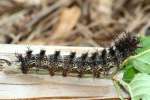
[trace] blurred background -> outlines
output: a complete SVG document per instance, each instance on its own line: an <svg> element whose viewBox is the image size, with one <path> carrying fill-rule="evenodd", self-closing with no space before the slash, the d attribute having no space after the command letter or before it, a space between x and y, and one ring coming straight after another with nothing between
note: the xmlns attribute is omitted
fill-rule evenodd
<svg viewBox="0 0 150 100"><path fill-rule="evenodd" d="M111 42L115 39L116 36L122 32L126 32L127 31L135 33L142 35L150 35L150 0L0 0L0 43L15 44L31 44L38 45L36 44L45 45L62 45L85 46L101 46L105 47L109 46Z"/></svg>

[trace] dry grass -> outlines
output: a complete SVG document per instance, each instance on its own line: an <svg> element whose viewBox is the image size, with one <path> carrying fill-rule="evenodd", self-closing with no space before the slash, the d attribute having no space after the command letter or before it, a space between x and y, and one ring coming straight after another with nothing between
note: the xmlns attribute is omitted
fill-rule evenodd
<svg viewBox="0 0 150 100"><path fill-rule="evenodd" d="M0 0L0 43L6 43L27 44L25 43L32 44L42 44L44 45L49 44L66 45L89 46L106 46L110 45L111 41L120 33L124 31L128 31L138 33L144 35L144 33L149 34L150 20L149 21L150 15L150 0Z"/></svg>

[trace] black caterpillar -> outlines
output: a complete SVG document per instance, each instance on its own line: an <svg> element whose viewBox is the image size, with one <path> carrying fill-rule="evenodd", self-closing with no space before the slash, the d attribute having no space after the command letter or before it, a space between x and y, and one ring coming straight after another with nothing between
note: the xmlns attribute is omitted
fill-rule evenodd
<svg viewBox="0 0 150 100"><path fill-rule="evenodd" d="M27 74L30 69L34 67L38 70L39 69L46 69L48 70L50 75L52 76L56 74L54 73L62 73L62 76L66 76L70 73L77 73L78 77L82 77L85 73L94 75L92 76L98 78L98 77L110 75L109 74L109 72L111 68L116 67L119 69L119 65L128 57L135 54L135 51L138 46L139 42L140 42L138 37L134 35L131 35L131 33L123 33L114 41L114 45L113 45L108 48L104 48L101 52L97 51L93 52L90 57L88 53L84 53L80 56L78 57L76 56L76 52L70 52L70 54L68 55L61 55L61 52L59 51L55 51L54 54L48 55L46 55L46 51L45 50L41 50L39 54L32 54L32 50L30 50L26 51L26 55L24 57L22 54L18 54L17 56L18 60L21 64L21 69L22 73Z"/></svg>

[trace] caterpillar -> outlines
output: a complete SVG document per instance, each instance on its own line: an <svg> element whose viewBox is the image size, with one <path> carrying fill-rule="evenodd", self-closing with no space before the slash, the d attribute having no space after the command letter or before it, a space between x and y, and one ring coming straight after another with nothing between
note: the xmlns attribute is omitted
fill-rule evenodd
<svg viewBox="0 0 150 100"><path fill-rule="evenodd" d="M61 51L54 51L54 53L52 54L46 55L46 51L44 50L39 50L41 51L37 54L33 54L32 55L33 51L29 49L27 50L25 55L19 54L17 54L17 58L20 63L22 73L26 74L28 73L30 69L35 68L38 70L40 69L44 69L48 70L50 75L54 77L55 73L61 73L64 77L71 73L76 73L78 77L83 77L85 73L86 74L89 74L94 75L92 76L96 78L103 77L110 75L110 71L112 68L116 68L115 72L116 71L118 70L121 63L128 57L135 54L136 53L135 51L138 47L138 45L140 42L139 38L137 36L130 33L121 33L114 41L112 45L110 47L106 48L105 48L100 52L101 51L96 51L91 54L91 55L86 52L82 54L79 56L77 56L77 52L70 52L70 54L66 55L61 55Z"/></svg>

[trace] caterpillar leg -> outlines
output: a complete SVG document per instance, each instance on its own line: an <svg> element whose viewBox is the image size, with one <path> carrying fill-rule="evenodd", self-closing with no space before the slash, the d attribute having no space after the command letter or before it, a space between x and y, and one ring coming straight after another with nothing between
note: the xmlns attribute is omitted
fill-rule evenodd
<svg viewBox="0 0 150 100"><path fill-rule="evenodd" d="M110 69L114 66L106 66L108 67L105 66L104 70L103 68L103 75L105 76L109 76L110 74Z"/></svg>
<svg viewBox="0 0 150 100"><path fill-rule="evenodd" d="M93 77L95 78L99 78L100 76L100 75L99 71L95 68L94 67L92 74L93 72Z"/></svg>
<svg viewBox="0 0 150 100"><path fill-rule="evenodd" d="M49 72L50 75L53 76L55 75L55 72L53 68L48 68Z"/></svg>
<svg viewBox="0 0 150 100"><path fill-rule="evenodd" d="M83 68L81 68L77 70L78 76L79 78L83 77L84 71L86 69Z"/></svg>
<svg viewBox="0 0 150 100"><path fill-rule="evenodd" d="M68 73L68 69L66 68L65 67L62 71L62 76L66 77Z"/></svg>
<svg viewBox="0 0 150 100"><path fill-rule="evenodd" d="M27 74L28 72L28 67L26 65L22 64L21 66L21 70L23 74Z"/></svg>

